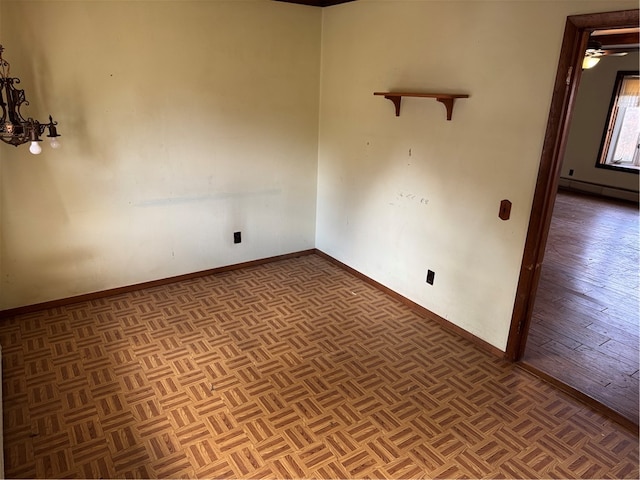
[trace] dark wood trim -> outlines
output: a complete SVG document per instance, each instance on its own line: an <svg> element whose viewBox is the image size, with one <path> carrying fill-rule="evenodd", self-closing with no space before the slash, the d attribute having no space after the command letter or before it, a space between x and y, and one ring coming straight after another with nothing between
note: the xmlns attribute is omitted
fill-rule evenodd
<svg viewBox="0 0 640 480"><path fill-rule="evenodd" d="M484 350L497 357L503 357L504 353L502 351L472 334L385 286L321 251L317 249L310 249L297 252L271 257L205 270L131 285L59 299L0 311L0 319L73 304L85 301L89 301L153 287L165 285L177 282L269 263L307 255L316 254L322 257L346 271L406 305L414 311L436 322L448 330L470 341Z"/></svg>
<svg viewBox="0 0 640 480"><path fill-rule="evenodd" d="M519 362L517 365L521 368L555 387L588 406L597 411L606 417L614 421L637 435L639 432L638 427L635 423L619 413L582 392L570 386L525 362Z"/></svg>
<svg viewBox="0 0 640 480"><path fill-rule="evenodd" d="M576 26L571 20L567 19L554 88L539 170L523 257L506 351L505 358L512 361L519 360L523 354L532 311L534 296L538 283L541 263L549 227L548 220L552 211L559 175L560 159L563 155L566 141L564 131L567 124L581 69L578 63L578 53L586 48L586 35L581 35Z"/></svg>
<svg viewBox="0 0 640 480"><path fill-rule="evenodd" d="M638 25L639 18L638 9L623 11L571 16L567 18L552 98L539 169L523 256L505 356L508 361L519 361L523 356L537 288L557 190L573 106L582 71L581 65L590 32L596 29L634 27Z"/></svg>
<svg viewBox="0 0 640 480"><path fill-rule="evenodd" d="M640 170L637 168L632 168L621 166L614 165L610 164L604 164L598 163L594 166L597 168L620 172L624 173L628 173L637 175L640 174Z"/></svg>
<svg viewBox="0 0 640 480"><path fill-rule="evenodd" d="M417 313L436 322L447 330L456 334L470 341L477 346L489 353L500 358L504 357L504 352L485 341L458 326L443 318L378 282L325 253L320 250L316 249L316 254L322 257L356 277L377 289L382 291L388 295L404 304Z"/></svg>
<svg viewBox="0 0 640 480"><path fill-rule="evenodd" d="M612 45L618 46L621 45L637 46L640 42L640 37L638 33L627 33L623 34L619 34L603 35L594 36L591 38L603 44L603 48Z"/></svg>
<svg viewBox="0 0 640 480"><path fill-rule="evenodd" d="M625 10L587 14L569 16L567 19L579 29L584 30L590 34L595 30L605 30L611 28L637 28L639 24L638 8L637 9Z"/></svg>
<svg viewBox="0 0 640 480"><path fill-rule="evenodd" d="M416 92L374 92L374 95L379 96L383 96L394 104L395 108L395 115L400 116L402 97L434 98L445 106L447 119L449 122L452 118L452 111L456 99L465 98L469 98L469 94L428 93Z"/></svg>
<svg viewBox="0 0 640 480"><path fill-rule="evenodd" d="M305 250L226 266L170 277L96 292L29 305L14 308L0 311L0 319L43 310L51 308L56 308L85 301L89 301L148 288L165 285L177 282L221 273L288 259L313 254L317 251L314 249Z"/></svg>
<svg viewBox="0 0 640 480"><path fill-rule="evenodd" d="M354 0L273 0L276 1L286 3L300 4L303 5L319 7L326 7L349 2L356 1Z"/></svg>

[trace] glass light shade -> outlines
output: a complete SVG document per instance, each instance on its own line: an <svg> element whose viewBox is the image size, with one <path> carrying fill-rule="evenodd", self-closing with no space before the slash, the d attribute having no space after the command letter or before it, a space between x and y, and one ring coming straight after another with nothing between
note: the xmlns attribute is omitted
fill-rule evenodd
<svg viewBox="0 0 640 480"><path fill-rule="evenodd" d="M592 68L596 65L597 65L600 60L600 57L586 56L585 56L583 60L582 67L584 69L588 69Z"/></svg>
<svg viewBox="0 0 640 480"><path fill-rule="evenodd" d="M40 143L36 141L32 141L30 146L29 149L30 152L35 155L40 154L42 150L39 144Z"/></svg>

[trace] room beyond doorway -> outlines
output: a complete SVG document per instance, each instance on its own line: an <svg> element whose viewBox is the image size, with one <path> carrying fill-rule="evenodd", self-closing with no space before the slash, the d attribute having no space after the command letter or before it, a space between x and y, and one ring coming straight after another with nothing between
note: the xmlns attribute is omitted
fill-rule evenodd
<svg viewBox="0 0 640 480"><path fill-rule="evenodd" d="M639 345L640 304L638 266L640 261L638 224L639 214L638 206L631 203L561 191L557 195L549 234L523 362L592 398L632 422L638 425Z"/></svg>
<svg viewBox="0 0 640 480"><path fill-rule="evenodd" d="M582 61L590 32L597 29L614 29L637 26L639 22L640 9L569 16L566 23L554 85L554 89L533 200L511 323L505 354L505 358L511 361L520 361L524 355L537 287L549 229L551 224L553 210L566 143L575 95L580 81Z"/></svg>

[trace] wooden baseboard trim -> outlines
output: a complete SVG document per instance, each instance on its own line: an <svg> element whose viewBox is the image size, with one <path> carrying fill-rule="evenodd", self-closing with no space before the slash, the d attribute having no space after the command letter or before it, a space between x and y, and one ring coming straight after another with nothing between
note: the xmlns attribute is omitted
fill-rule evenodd
<svg viewBox="0 0 640 480"><path fill-rule="evenodd" d="M98 299L153 287L165 285L177 282L221 273L288 259L317 253L315 249L305 250L226 266L160 279L91 293L34 304L14 308L0 311L0 319L33 312L70 305L76 303Z"/></svg>
<svg viewBox="0 0 640 480"><path fill-rule="evenodd" d="M586 394L566 384L561 381L529 364L525 361L521 361L516 364L521 369L526 371L552 385L572 397L583 403L624 427L637 435L639 434L639 426L633 421L623 415Z"/></svg>
<svg viewBox="0 0 640 480"><path fill-rule="evenodd" d="M148 288L165 285L177 282L269 263L312 254L318 255L370 285L382 291L411 308L415 312L436 322L446 329L470 341L484 350L497 357L504 358L505 353L477 337L398 293L334 258L318 249L310 249L301 251L205 270L121 287L120 287L34 304L14 308L0 311L0 319L35 312L52 308L57 308L85 301L89 301Z"/></svg>
<svg viewBox="0 0 640 480"><path fill-rule="evenodd" d="M478 337L445 319L387 287L325 253L317 249L315 253L324 258L372 286L384 292L407 306L415 312L434 321L447 330L470 341L478 347L495 356L503 359L506 353Z"/></svg>

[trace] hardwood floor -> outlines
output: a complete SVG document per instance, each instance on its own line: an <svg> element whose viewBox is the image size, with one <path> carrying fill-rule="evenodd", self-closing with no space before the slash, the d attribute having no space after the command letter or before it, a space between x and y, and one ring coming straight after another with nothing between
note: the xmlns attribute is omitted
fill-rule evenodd
<svg viewBox="0 0 640 480"><path fill-rule="evenodd" d="M3 348L4 442L6 477L37 478L434 478L638 478L638 436L524 370L491 355L317 255L310 255L9 318L0 323L0 342Z"/></svg>
<svg viewBox="0 0 640 480"><path fill-rule="evenodd" d="M638 207L633 204L561 191L557 197L524 359L526 363L573 387L623 415L637 425L639 414L639 329L640 257L639 216Z"/></svg>

